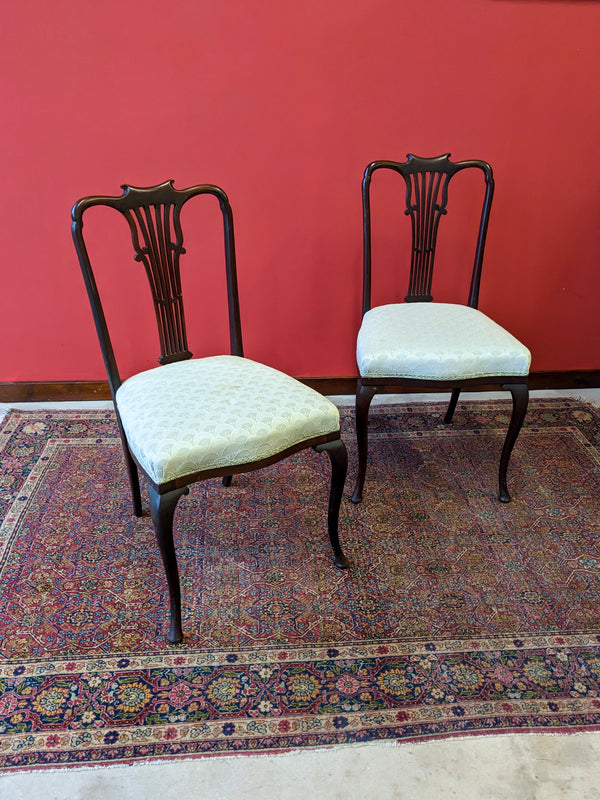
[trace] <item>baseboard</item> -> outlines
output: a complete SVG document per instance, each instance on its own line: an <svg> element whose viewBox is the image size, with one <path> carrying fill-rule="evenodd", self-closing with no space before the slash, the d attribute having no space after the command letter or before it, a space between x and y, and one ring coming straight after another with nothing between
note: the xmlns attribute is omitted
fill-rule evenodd
<svg viewBox="0 0 600 800"><path fill-rule="evenodd" d="M529 388L533 390L568 389L572 390L600 388L600 370L581 371L534 372L530 374L529 381Z"/></svg>
<svg viewBox="0 0 600 800"><path fill-rule="evenodd" d="M107 381L69 381L67 382L10 382L0 383L0 402L6 403L27 402L111 400L111 395Z"/></svg>
<svg viewBox="0 0 600 800"><path fill-rule="evenodd" d="M56 382L0 382L0 403L108 400L111 397L107 381L58 381ZM535 372L530 375L529 383L530 389L568 389L572 390L594 388L600 388L600 370L577 371ZM303 383L326 395L351 395L355 393L356 377L349 376L323 377L299 378ZM489 391L498 387L490 383Z"/></svg>

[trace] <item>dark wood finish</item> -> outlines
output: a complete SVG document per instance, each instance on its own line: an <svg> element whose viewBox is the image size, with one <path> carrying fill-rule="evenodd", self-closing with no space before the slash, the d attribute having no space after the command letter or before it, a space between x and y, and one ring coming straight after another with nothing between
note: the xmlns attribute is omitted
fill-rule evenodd
<svg viewBox="0 0 600 800"><path fill-rule="evenodd" d="M453 416L460 394L461 388L454 388L451 393L451 398L444 419L444 424L450 424L453 418Z"/></svg>
<svg viewBox="0 0 600 800"><path fill-rule="evenodd" d="M479 160L452 162L448 153L434 158L422 158L408 153L406 162L374 161L366 167L362 183L363 229L363 316L371 309L372 257L371 212L370 194L372 177L379 170L387 170L399 174L405 182L405 214L410 220L412 239L408 287L405 302L433 302L432 283L438 234L441 219L447 212L449 183L457 174L466 170L480 171L484 179L485 187L467 305L477 309L485 243L494 189L493 173L489 164ZM450 423L462 389L472 388L479 389L501 386L510 390L513 398L513 411L499 466L499 499L503 502L510 502L506 481L506 475L511 452L523 422L527 407L527 376L499 376L457 381L447 380L443 381L423 380L390 377L367 378L358 376L355 405L356 411L356 429L359 465L352 501L357 504L362 501L368 456L368 415L371 402L374 394L429 390L452 391L444 422Z"/></svg>
<svg viewBox="0 0 600 800"><path fill-rule="evenodd" d="M165 493L159 493L150 483L149 487L150 509L156 538L166 574L170 601L170 622L168 640L172 643L182 642L183 636L181 621L181 594L178 567L173 537L173 523L174 515L178 501L181 496L189 493L189 487L187 486Z"/></svg>
<svg viewBox="0 0 600 800"><path fill-rule="evenodd" d="M368 414L371 401L377 390L376 386L371 387L363 384L359 378L357 384L355 407L355 419L358 453L358 472L354 491L352 497L352 502L357 503L362 502L362 493L366 474L366 470L368 455Z"/></svg>
<svg viewBox="0 0 600 800"><path fill-rule="evenodd" d="M328 513L328 529L330 541L334 552L334 564L341 569L349 568L349 561L342 551L339 540L339 511L347 472L348 460L346 448L340 438L318 445L313 448L318 452L326 452L330 459L332 467L332 479Z"/></svg>
<svg viewBox="0 0 600 800"><path fill-rule="evenodd" d="M57 382L0 382L0 403L79 401L111 400L110 388L107 381L67 381ZM529 390L571 390L600 388L600 370L590 370L575 371L533 372L529 375ZM296 378L301 382L327 396L355 395L357 376L325 376L323 377ZM476 386L477 391L493 391L499 389L496 384ZM414 390L407 387L397 387L397 394L407 394ZM423 386L418 392L432 393L440 390Z"/></svg>
<svg viewBox="0 0 600 800"><path fill-rule="evenodd" d="M503 384L502 388L509 390L511 392L513 403L513 411L501 455L499 474L500 491L498 499L502 502L510 502L511 498L507 486L507 482L506 478L508 465L511 453L523 423L527 410L529 397L527 384L522 383L512 383Z"/></svg>
<svg viewBox="0 0 600 800"><path fill-rule="evenodd" d="M325 451L330 456L332 471L328 518L328 531L336 567L347 568L349 564L340 547L338 532L339 509L347 470L347 455L339 431L306 440L268 459L219 469L198 471L158 485L150 478L130 450L116 403L116 392L122 383L105 316L83 234L83 215L94 207L105 206L114 209L124 217L130 229L135 260L143 265L150 285L161 349L159 363L164 364L192 358L188 345L180 273L180 257L184 254L181 210L185 203L199 195L212 195L218 200L223 219L227 291L231 355L243 357L232 213L228 197L220 187L207 184L180 190L175 189L171 180L157 186L142 188L124 185L122 196L91 196L79 200L72 208L72 234L87 290L101 347L120 432L132 494L134 514L142 514L139 474L144 474L149 488L151 516L167 579L170 601L169 641L174 643L182 641L180 584L173 538L173 520L178 500L192 483L212 477L222 477L224 486L228 486L234 474L255 470L276 462L298 451L311 447L320 452Z"/></svg>

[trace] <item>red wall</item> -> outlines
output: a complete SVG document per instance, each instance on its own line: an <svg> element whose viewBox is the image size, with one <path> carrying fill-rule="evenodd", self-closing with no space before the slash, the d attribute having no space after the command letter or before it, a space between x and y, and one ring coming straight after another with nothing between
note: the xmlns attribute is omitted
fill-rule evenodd
<svg viewBox="0 0 600 800"><path fill-rule="evenodd" d="M496 193L487 247L480 307L513 330L533 349L533 370L600 369L600 2L525 0L226 0L101 0L21 0L0 5L0 147L3 182L0 222L2 355L0 381L102 380L104 372L69 231L69 209L84 194L119 194L121 182L142 186L173 178L177 187L210 181L224 186L234 207L246 354L300 376L354 374L354 338L360 321L361 255L360 181L365 164L374 159L452 153L453 158L485 158L495 167ZM131 366L150 365L134 360L132 342L147 325L131 301L118 318ZM214 306L199 301L193 328L216 343ZM122 241L103 232L104 218L98 220L98 252ZM191 244L185 280L194 288ZM122 268L132 274L139 268L128 256ZM106 285L116 287L116 270Z"/></svg>

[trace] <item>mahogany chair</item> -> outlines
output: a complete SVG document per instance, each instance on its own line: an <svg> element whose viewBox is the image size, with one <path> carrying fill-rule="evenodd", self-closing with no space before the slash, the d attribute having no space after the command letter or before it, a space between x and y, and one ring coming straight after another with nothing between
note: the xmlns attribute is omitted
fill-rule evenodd
<svg viewBox="0 0 600 800"><path fill-rule="evenodd" d="M332 468L328 515L328 530L335 565L342 569L349 567L338 538L338 516L347 468L347 453L340 436L339 415L335 406L322 395L279 371L245 358L243 354L231 205L224 191L215 185L201 185L177 191L171 181L144 189L124 185L122 196L93 196L80 199L72 208L72 234L94 316L121 435L135 515L142 516L139 472L145 477L149 493L152 522L165 569L170 599L169 642L182 641L180 583L173 537L173 520L178 499L189 492L189 484L220 475L227 487L233 474L260 469L307 447L328 454ZM107 323L83 234L83 213L96 206L106 206L119 212L129 224L136 261L141 262L150 284L161 348L160 366L121 380ZM186 201L201 195L212 195L218 200L223 218L231 354L193 359L188 346L180 274L180 256L185 253L180 215ZM123 297L124 307L133 298Z"/></svg>
<svg viewBox="0 0 600 800"><path fill-rule="evenodd" d="M423 389L451 390L451 397L444 421L451 422L461 389L483 388L495 383L511 392L513 403L512 415L501 454L499 472L499 501L510 502L506 478L509 459L526 413L528 402L528 376L531 357L529 350L507 331L477 309L483 256L494 186L492 169L486 162L475 160L452 162L448 153L435 158L421 158L408 153L406 162L375 161L366 168L362 184L364 250L363 290L363 318L357 341L357 361L359 372L356 395L356 426L359 460L358 474L352 500L358 504L362 499L368 456L368 415L374 394ZM438 233L441 217L447 214L448 188L453 177L465 170L479 171L484 178L485 188L467 305L433 302L432 283ZM371 307L371 179L377 170L388 170L400 174L405 182L405 214L410 218L412 246L408 274L408 291L403 302Z"/></svg>

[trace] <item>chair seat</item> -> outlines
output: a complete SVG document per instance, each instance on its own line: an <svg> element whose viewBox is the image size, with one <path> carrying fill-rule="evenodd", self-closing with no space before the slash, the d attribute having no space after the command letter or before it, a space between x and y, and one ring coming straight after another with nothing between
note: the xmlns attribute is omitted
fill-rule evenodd
<svg viewBox="0 0 600 800"><path fill-rule="evenodd" d="M368 311L364 316L357 342L357 362L362 378L384 377L429 380L457 380L501 376L526 376L529 372L531 357L530 351L506 330L478 310L462 305L431 302L418 302L378 306Z"/></svg>
<svg viewBox="0 0 600 800"><path fill-rule="evenodd" d="M244 358L233 356L217 356L172 363L137 374L125 381L116 392L116 401L131 451L148 476L158 485L195 472L245 464L269 458L304 441L340 430L338 409L322 395L279 371Z"/></svg>

